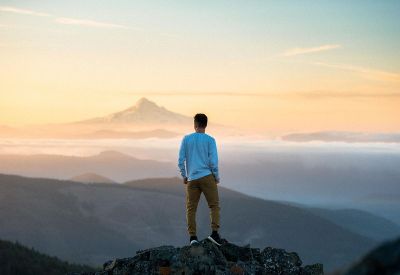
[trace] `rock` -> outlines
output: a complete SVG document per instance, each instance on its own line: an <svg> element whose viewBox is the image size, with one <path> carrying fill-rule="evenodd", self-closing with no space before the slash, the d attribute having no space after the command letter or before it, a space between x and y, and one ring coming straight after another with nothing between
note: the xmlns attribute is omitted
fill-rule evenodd
<svg viewBox="0 0 400 275"><path fill-rule="evenodd" d="M384 243L375 249L370 252L365 256L357 263L347 270L344 274L347 275L372 275L376 274L383 275L395 274L400 275L400 237L398 239Z"/></svg>
<svg viewBox="0 0 400 275"><path fill-rule="evenodd" d="M117 259L104 263L102 271L89 273L81 273L81 275L105 275L150 274L183 274L187 275L208 274L222 275L223 274L236 274L240 275L249 274L287 274L316 275L323 274L323 268L322 264L318 264L302 266L302 261L296 253L274 248L268 247L262 250L248 246L241 247L230 243L226 243L219 247L206 239L201 241L198 245L180 247L166 246L162 246L140 251L132 258L125 258Z"/></svg>

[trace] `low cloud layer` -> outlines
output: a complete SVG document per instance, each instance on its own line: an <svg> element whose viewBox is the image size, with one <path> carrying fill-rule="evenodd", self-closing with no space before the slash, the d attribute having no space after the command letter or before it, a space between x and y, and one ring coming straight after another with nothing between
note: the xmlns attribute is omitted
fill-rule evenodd
<svg viewBox="0 0 400 275"><path fill-rule="evenodd" d="M375 69L365 67L349 65L347 64L334 64L322 62L314 62L310 64L312 64L318 66L326 67L336 69L353 72L358 74L366 78L382 81L396 82L400 82L400 73L391 72Z"/></svg>
<svg viewBox="0 0 400 275"><path fill-rule="evenodd" d="M336 132L326 131L324 132L298 133L293 133L288 135L282 136L282 139L286 141L305 142L315 141L332 142L371 142L394 143L400 143L400 133L376 133L354 132L344 132L340 131Z"/></svg>

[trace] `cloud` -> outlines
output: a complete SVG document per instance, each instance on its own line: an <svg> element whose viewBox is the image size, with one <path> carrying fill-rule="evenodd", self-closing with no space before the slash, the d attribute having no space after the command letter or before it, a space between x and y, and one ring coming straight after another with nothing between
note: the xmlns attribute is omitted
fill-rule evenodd
<svg viewBox="0 0 400 275"><path fill-rule="evenodd" d="M315 65L320 66L338 69L341 70L350 71L358 74L362 76L367 78L381 81L400 82L400 73L396 73L379 70L369 68L365 67L356 66L345 64L336 64L320 62L312 62L311 64Z"/></svg>
<svg viewBox="0 0 400 275"><path fill-rule="evenodd" d="M7 12L20 14L27 15L47 17L53 17L55 22L60 24L73 25L89 27L103 28L114 29L116 28L121 29L134 29L123 25L107 22L102 22L93 20L85 19L81 19L65 17L58 17L54 15L46 13L34 11L33 10L16 8L14 7L10 7L0 6L0 12Z"/></svg>
<svg viewBox="0 0 400 275"><path fill-rule="evenodd" d="M307 54L318 52L331 50L341 48L342 46L338 44L326 44L328 45L323 45L315 47L305 48L296 48L290 49L284 52L282 55L287 57L292 56Z"/></svg>
<svg viewBox="0 0 400 275"><path fill-rule="evenodd" d="M123 25L105 22L101 22L92 20L82 19L69 18L65 17L59 17L55 19L56 22L60 24L72 25L76 25L89 27L106 28L111 28L128 29L128 27Z"/></svg>
<svg viewBox="0 0 400 275"><path fill-rule="evenodd" d="M281 139L286 141L301 142L321 141L324 142L347 142L351 143L356 142L371 142L394 143L400 143L400 133L382 133L360 132L332 131L321 131L323 132L299 133L294 133L282 136Z"/></svg>
<svg viewBox="0 0 400 275"><path fill-rule="evenodd" d="M368 92L346 92L326 91L312 91L308 92L302 92L296 93L298 96L317 99L320 98L400 98L400 93L390 93Z"/></svg>
<svg viewBox="0 0 400 275"><path fill-rule="evenodd" d="M0 6L0 11L5 12L15 13L20 14L36 16L48 17L51 16L50 14L41 12L33 11L34 10L16 8L14 7Z"/></svg>

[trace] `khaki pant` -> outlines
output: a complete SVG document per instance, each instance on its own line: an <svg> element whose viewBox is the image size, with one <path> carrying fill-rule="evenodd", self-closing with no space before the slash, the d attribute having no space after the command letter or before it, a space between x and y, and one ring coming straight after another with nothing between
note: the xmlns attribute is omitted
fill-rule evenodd
<svg viewBox="0 0 400 275"><path fill-rule="evenodd" d="M208 204L210 211L211 226L212 230L218 230L220 226L220 211L218 191L217 184L214 175L210 174L201 178L190 181L187 182L186 191L186 209L187 227L189 235L192 236L196 235L196 212L199 200L202 192L203 192Z"/></svg>

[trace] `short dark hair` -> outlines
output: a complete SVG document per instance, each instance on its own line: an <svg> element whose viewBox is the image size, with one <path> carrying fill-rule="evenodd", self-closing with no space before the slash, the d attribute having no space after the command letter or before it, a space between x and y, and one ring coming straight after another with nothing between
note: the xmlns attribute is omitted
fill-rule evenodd
<svg viewBox="0 0 400 275"><path fill-rule="evenodd" d="M202 113L199 113L194 116L194 122L199 126L197 127L205 128L207 125L208 119L206 115Z"/></svg>

